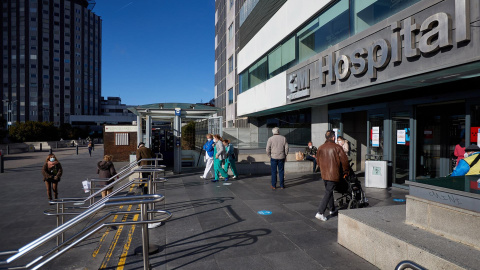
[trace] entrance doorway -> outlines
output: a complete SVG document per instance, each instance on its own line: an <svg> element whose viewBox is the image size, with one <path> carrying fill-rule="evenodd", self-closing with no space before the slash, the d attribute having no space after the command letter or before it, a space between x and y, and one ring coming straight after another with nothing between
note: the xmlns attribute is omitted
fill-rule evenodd
<svg viewBox="0 0 480 270"><path fill-rule="evenodd" d="M365 160L364 158L367 152L367 111L359 111L357 112L347 113L343 113L342 116L343 130L341 133L342 135L349 143L350 150L348 154L349 160L354 163L353 168L354 171L365 171Z"/></svg>
<svg viewBox="0 0 480 270"><path fill-rule="evenodd" d="M463 101L440 104L422 106L418 106L416 111L417 117L418 134L417 155L417 170L416 174L417 178L433 178L446 176L451 173L456 164L456 158L453 154L456 145L460 143L465 147L465 104Z"/></svg>
<svg viewBox="0 0 480 270"><path fill-rule="evenodd" d="M397 184L402 185L409 179L409 160L410 138L410 112L396 112L392 114L392 130L393 134L392 139L393 158L392 162L393 176L393 183Z"/></svg>

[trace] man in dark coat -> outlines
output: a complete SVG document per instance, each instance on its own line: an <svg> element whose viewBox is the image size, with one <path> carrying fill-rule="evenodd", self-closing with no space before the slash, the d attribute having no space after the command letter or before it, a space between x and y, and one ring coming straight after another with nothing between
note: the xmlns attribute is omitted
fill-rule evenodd
<svg viewBox="0 0 480 270"><path fill-rule="evenodd" d="M140 166L150 165L151 164L150 161L141 160L143 159L152 158L154 157L153 153L150 148L145 147L145 143L141 142L140 142L138 146L138 148L136 152L136 160L139 161L140 161ZM148 173L142 173L142 178L149 178L147 177L151 174L147 172ZM144 187L146 185L142 184L141 183L140 187ZM144 180L142 181L146 182L146 180Z"/></svg>
<svg viewBox="0 0 480 270"><path fill-rule="evenodd" d="M323 215L327 207L327 203L330 210L330 214L335 214L335 207L333 193L335 187L342 177L348 175L349 169L348 159L342 147L335 143L335 132L331 130L328 130L325 135L326 140L324 144L318 148L317 155L316 154L317 163L320 167L321 174L325 187L325 194L319 207L318 212L315 217L320 220L325 221L328 219Z"/></svg>

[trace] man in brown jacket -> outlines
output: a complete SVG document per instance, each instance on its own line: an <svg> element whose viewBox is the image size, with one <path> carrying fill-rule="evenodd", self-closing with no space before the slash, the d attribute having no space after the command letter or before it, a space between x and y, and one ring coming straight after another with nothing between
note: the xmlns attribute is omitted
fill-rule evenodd
<svg viewBox="0 0 480 270"><path fill-rule="evenodd" d="M348 174L349 168L348 159L342 147L335 143L335 132L331 130L328 130L325 135L326 140L324 144L318 148L317 155L316 154L317 163L320 168L322 179L324 180L325 190L325 194L319 207L318 212L315 217L320 220L325 221L328 219L323 214L327 207L327 203L331 214L335 213L335 207L333 193L335 187L342 177Z"/></svg>
<svg viewBox="0 0 480 270"><path fill-rule="evenodd" d="M150 148L145 147L145 144L142 142L140 142L138 146L138 148L136 152L136 160L141 162L140 163L139 166L150 165L150 161L141 160L143 159L152 158L154 157L153 153ZM142 173L142 178L149 178L147 177L151 174L147 172L148 173ZM144 184L142 184L138 186L140 187L144 187ZM146 180L142 180L145 182L146 182Z"/></svg>

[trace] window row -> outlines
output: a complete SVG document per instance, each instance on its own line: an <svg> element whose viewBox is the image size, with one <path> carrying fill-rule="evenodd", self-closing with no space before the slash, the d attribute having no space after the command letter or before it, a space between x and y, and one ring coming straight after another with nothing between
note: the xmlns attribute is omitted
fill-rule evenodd
<svg viewBox="0 0 480 270"><path fill-rule="evenodd" d="M365 30L371 26L404 9L421 0L405 0L401 1L381 0L367 0L363 1L347 0L340 0L309 22L302 28L253 64L239 75L239 92L241 93L259 84L297 64L304 61L349 37Z"/></svg>

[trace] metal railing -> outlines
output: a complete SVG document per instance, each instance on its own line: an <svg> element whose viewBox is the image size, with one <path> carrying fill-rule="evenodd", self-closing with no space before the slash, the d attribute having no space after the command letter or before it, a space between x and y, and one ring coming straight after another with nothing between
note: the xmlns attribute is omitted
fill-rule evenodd
<svg viewBox="0 0 480 270"><path fill-rule="evenodd" d="M148 194L153 194L156 190L157 184L166 181L166 178L156 178L156 172L164 171L163 169L145 168L141 167L137 168L139 161L134 161L127 165L118 173L114 176L108 179L93 179L96 181L109 181L118 177L115 181L94 192L92 188L90 190L90 195L85 198L62 198L49 201L53 204L56 204L56 208L43 211L45 215L56 216L57 226L58 227L64 223L64 216L69 215L77 215L81 212L68 212L71 210L79 210L88 209L94 206L102 203L121 192L132 185L135 184L145 183L146 179L148 182L149 190ZM101 194L101 192L112 188L120 182L128 178L133 174L141 172L151 172L155 175L151 179L135 178L127 182L111 192L106 196L96 202L95 201L95 197ZM64 240L64 234L60 234L60 238L57 238L57 244ZM67 207L64 205L70 203L78 206L72 206ZM89 206L80 206L78 205L83 205L87 202L91 202ZM152 210L154 208L154 204L150 204ZM56 210L56 214L52 212ZM151 185L152 189L150 189Z"/></svg>
<svg viewBox="0 0 480 270"><path fill-rule="evenodd" d="M94 206L53 230L17 250L11 251L0 252L0 256L13 255L5 260L0 261L0 265L7 265L13 263L18 259L38 248L59 235L72 228L96 213L107 207L117 206L129 204L140 204L140 211L124 211L110 212L65 241L29 263L23 266L18 266L8 269L37 269L68 251L79 243L86 239L105 227L121 225L133 225L142 224L142 241L144 269L149 269L149 260L148 253L149 242L148 223L154 223L163 222L171 218L172 214L164 210L148 210L146 205L156 203L164 200L164 196L156 194L110 198ZM131 221L107 223L101 223L112 215L117 215L119 214L140 214L140 221ZM149 219L148 214L153 214L160 213L167 215L165 217L155 220Z"/></svg>
<svg viewBox="0 0 480 270"><path fill-rule="evenodd" d="M406 260L405 261L401 261L395 268L395 270L413 269L414 270L425 270L427 269L419 265L414 262Z"/></svg>

